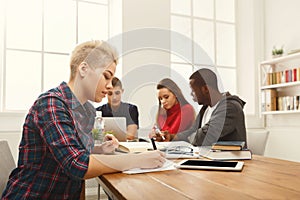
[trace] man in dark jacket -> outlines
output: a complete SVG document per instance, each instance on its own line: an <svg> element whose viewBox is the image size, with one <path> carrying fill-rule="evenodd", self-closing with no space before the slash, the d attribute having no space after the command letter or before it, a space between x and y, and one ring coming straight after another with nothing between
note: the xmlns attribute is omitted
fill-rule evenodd
<svg viewBox="0 0 300 200"><path fill-rule="evenodd" d="M218 88L218 84L216 74L211 70L203 68L193 73L190 77L190 86L192 90L192 94L194 101L198 102L199 105L203 105L192 127L188 130L177 134L174 140L181 140L190 142L196 146L209 146L218 141L246 141L246 133L243 109L245 102L238 97L239 96L231 95L229 92L221 93Z"/></svg>

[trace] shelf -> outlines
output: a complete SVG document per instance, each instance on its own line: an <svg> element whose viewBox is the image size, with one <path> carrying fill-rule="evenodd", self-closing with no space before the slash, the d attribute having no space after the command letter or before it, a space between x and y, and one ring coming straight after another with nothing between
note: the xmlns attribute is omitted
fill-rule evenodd
<svg viewBox="0 0 300 200"><path fill-rule="evenodd" d="M291 67L294 67L292 73L292 80L298 80L299 81L294 81L276 84L266 85L260 86L260 102L262 106L260 111L262 115L298 114L299 116L300 110L275 110L277 106L277 108L283 109L294 108L298 108L299 104L299 91L300 87L299 70L300 68L294 68L300 64L300 52L271 59L260 63L260 76L261 78L260 83L271 83L275 79L274 84L276 81L276 77L277 79L280 74L279 78L286 78L286 73L277 74L278 71L283 72L290 69L289 73L290 75ZM274 109L274 111L262 111L262 107L270 109ZM296 72L297 77L294 79L295 74L294 69L297 69ZM290 104L294 107L289 107L288 104ZM271 76L269 76L271 72Z"/></svg>
<svg viewBox="0 0 300 200"><path fill-rule="evenodd" d="M261 90L276 88L289 87L296 86L300 85L300 81L295 81L297 82L292 82L277 84L270 85L264 86L261 87Z"/></svg>
<svg viewBox="0 0 300 200"><path fill-rule="evenodd" d="M272 59L259 63L262 65L270 65L278 63L283 62L289 61L297 58L300 58L300 53L296 53L288 55L287 55Z"/></svg>
<svg viewBox="0 0 300 200"><path fill-rule="evenodd" d="M261 113L264 115L273 114L271 115L276 114L293 114L300 113L300 110L288 110L284 111L265 111Z"/></svg>

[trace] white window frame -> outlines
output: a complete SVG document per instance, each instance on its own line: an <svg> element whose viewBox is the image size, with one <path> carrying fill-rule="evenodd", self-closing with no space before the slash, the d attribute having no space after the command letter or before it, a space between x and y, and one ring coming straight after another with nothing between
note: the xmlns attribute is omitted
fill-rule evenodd
<svg viewBox="0 0 300 200"><path fill-rule="evenodd" d="M172 16L180 17L190 19L191 33L191 41L195 41L194 38L194 21L197 20L212 22L213 24L214 40L213 38L214 52L214 56L211 65L200 63L196 63L198 62L194 60L197 55L194 55L194 47L195 43L192 43L191 52L192 56L191 59L191 63L174 61L171 59L170 64L171 62L171 71L173 65L190 65L191 67L191 71L193 72L200 68L205 67L211 67L217 70L222 69L229 69L234 70L236 76L234 77L237 77L237 71L238 73L237 66L236 58L237 54L237 50L235 47L235 65L228 66L224 65L218 65L217 62L217 28L216 30L217 23L220 24L229 24L234 26L235 40L236 43L236 16L234 22L229 22L218 20L216 18L216 0L213 0L213 18L211 19L195 16L194 17L193 4L193 0L186 0L190 5L190 10L191 14L190 15L184 14L173 13L171 8L171 19L172 21ZM237 83L237 78L234 79L235 84L235 88L236 92L238 90ZM236 7L236 0L234 0L234 16L236 13L235 14ZM219 86L221 91L223 90L223 86L219 82ZM185 94L185 95L190 102L190 97ZM226 87L224 91L227 91ZM221 79L222 81L222 77L220 77Z"/></svg>
<svg viewBox="0 0 300 200"><path fill-rule="evenodd" d="M43 60L44 54L53 54L58 55L69 56L69 53L61 52L46 52L43 48L38 51L34 51L29 49L7 48L6 43L7 38L6 37L6 19L5 12L9 12L5 10L7 0L0 0L1 15L2 15L0 22L1 29L0 38L1 42L0 49L0 75L1 79L0 84L0 114L7 113L25 114L28 110L10 110L6 108L6 66L6 52L9 51L33 52L40 53L42 57L41 70L42 74L41 79L37 84L41 84L41 93L45 90L51 88L44 88L44 79L43 75L44 65L45 64ZM94 4L104 6L106 6L108 15L107 17L108 21L108 27L106 28L108 37L112 36L112 34L116 34L116 30L120 32L120 29L115 27L120 26L120 22L117 26L116 23L116 17L112 17L110 15L114 12L113 9L120 6L120 4L113 0L114 1L107 0L107 4L105 1L85 0L72 0L76 2L76 30L74 30L76 33L76 43L75 41L74 46L79 42L78 33L78 3L83 3ZM43 37L44 33L44 28L42 31L42 44L45 42ZM114 19L114 24L110 22ZM42 26L44 26L44 21L42 21ZM31 78L29 77L24 77L24 79ZM20 84L18 80L16 84ZM42 13L43 18L45 13ZM103 39L103 38L96 38L97 39ZM104 38L105 40L110 38ZM21 81L26 81L25 79ZM15 98L20 98L19 96ZM40 0L43 1L45 0Z"/></svg>

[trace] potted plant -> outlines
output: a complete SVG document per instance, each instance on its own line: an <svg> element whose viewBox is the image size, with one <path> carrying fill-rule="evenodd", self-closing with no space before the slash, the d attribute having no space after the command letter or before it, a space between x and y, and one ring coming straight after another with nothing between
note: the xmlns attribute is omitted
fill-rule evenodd
<svg viewBox="0 0 300 200"><path fill-rule="evenodd" d="M279 57L283 55L284 52L283 47L283 46L280 48L276 48L274 45L272 52L273 59L274 58Z"/></svg>

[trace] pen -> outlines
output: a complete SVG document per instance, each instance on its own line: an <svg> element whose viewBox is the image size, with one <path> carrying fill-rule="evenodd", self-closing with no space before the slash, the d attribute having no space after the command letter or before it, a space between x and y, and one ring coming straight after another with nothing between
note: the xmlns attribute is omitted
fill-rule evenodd
<svg viewBox="0 0 300 200"><path fill-rule="evenodd" d="M155 125L154 124L155 131L157 134L158 132L164 141L165 139L165 138L162 134L158 127Z"/></svg>
<svg viewBox="0 0 300 200"><path fill-rule="evenodd" d="M156 150L157 150L157 148L155 144L154 138L151 138L151 142L153 146L153 149Z"/></svg>

